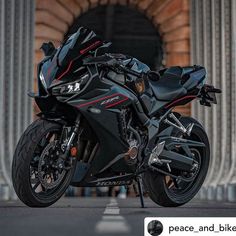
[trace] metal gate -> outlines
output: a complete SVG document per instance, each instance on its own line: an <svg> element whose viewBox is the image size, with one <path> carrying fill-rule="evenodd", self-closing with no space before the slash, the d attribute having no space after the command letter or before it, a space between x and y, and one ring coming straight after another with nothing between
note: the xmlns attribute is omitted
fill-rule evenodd
<svg viewBox="0 0 236 236"><path fill-rule="evenodd" d="M236 4L236 0L191 0L191 52L193 64L202 64L207 68L208 76L207 82L214 85L218 88L222 88L222 93L218 98L218 105L211 108L203 107L196 103L192 107L192 114L203 123L209 136L211 147L211 162L208 177L200 193L201 198L212 200L223 200L236 201L236 158L235 125L236 119L235 114L236 102L235 98L236 82L235 74L236 66Z"/></svg>
<svg viewBox="0 0 236 236"><path fill-rule="evenodd" d="M0 199L5 198L6 199L14 195L11 186L11 163L15 147L18 140L23 131L32 120L32 102L27 96L27 91L32 90L33 80L33 45L34 35L33 31L34 27L34 1L30 0L1 0L0 3Z"/></svg>

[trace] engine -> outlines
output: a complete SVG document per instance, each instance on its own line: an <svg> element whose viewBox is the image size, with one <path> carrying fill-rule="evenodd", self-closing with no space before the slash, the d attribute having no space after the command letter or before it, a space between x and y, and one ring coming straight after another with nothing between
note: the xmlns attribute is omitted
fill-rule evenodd
<svg viewBox="0 0 236 236"><path fill-rule="evenodd" d="M129 147L125 155L125 159L128 165L133 165L137 163L140 149L141 139L139 134L137 130L132 127L132 114L129 110L125 109L121 111L120 116L120 130L123 141L127 143Z"/></svg>

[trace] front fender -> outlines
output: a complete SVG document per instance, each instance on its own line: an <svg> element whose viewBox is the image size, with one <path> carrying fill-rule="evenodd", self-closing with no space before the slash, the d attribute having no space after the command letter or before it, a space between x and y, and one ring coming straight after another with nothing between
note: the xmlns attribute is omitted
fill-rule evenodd
<svg viewBox="0 0 236 236"><path fill-rule="evenodd" d="M68 123L66 119L64 118L66 117L60 117L56 112L52 112L44 113L46 112L41 112L37 114L37 115L40 119L45 120L56 123L62 125L64 125Z"/></svg>

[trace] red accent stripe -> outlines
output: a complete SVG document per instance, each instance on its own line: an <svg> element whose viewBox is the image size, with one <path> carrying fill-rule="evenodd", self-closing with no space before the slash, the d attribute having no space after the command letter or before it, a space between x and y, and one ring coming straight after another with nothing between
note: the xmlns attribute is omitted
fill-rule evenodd
<svg viewBox="0 0 236 236"><path fill-rule="evenodd" d="M193 98L193 99L197 97L198 96L193 95L189 95L184 97L183 97L176 100L169 104L170 105L165 106L165 108L168 108L181 101L186 99Z"/></svg>
<svg viewBox="0 0 236 236"><path fill-rule="evenodd" d="M70 61L70 62L67 68L57 79L58 80L60 80L70 69L72 65L73 61L74 60Z"/></svg>
<svg viewBox="0 0 236 236"><path fill-rule="evenodd" d="M85 53L96 46L102 42L100 41L96 41L96 42L84 49L80 50L80 53L83 54Z"/></svg>
<svg viewBox="0 0 236 236"><path fill-rule="evenodd" d="M110 108L124 102L124 101L128 100L128 97L125 97L124 99L112 104L108 105L104 108L107 108L105 109Z"/></svg>
<svg viewBox="0 0 236 236"><path fill-rule="evenodd" d="M86 48L82 50L80 50L80 53L83 54L85 53L96 46L102 42L100 41L96 41L95 43ZM72 65L72 64L79 56L77 57L73 60L71 61L70 62L66 70L67 71L65 71L56 79L59 80L70 70L70 69Z"/></svg>
<svg viewBox="0 0 236 236"><path fill-rule="evenodd" d="M76 107L79 108L95 103L101 101L105 99L114 97L115 96L119 95L124 96L118 93L115 94L111 95L100 98L93 101L82 104Z"/></svg>

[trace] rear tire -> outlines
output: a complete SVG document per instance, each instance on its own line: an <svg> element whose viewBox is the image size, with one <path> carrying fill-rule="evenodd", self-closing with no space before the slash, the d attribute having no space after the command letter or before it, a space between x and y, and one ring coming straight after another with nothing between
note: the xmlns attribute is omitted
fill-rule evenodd
<svg viewBox="0 0 236 236"><path fill-rule="evenodd" d="M63 194L69 185L74 172L74 168L69 169L59 184L59 185L46 196L38 194L34 191L32 187L30 169L32 158L34 157L36 148L42 139L50 132L61 132L62 128L59 124L54 123L39 119L33 122L26 130L21 137L18 143L14 154L12 168L12 176L13 186L17 195L22 202L31 207L47 207L51 205L57 201Z"/></svg>
<svg viewBox="0 0 236 236"><path fill-rule="evenodd" d="M210 158L210 148L208 138L206 133L204 129L200 123L194 119L189 117L181 117L181 121L185 127L190 123L194 123L194 126L191 135L190 139L198 139L198 141L203 142L207 147L198 147L198 150L201 155L201 166L198 173L193 182L193 185L189 187L186 192L181 193L183 194L178 194L178 192L170 191L170 189L167 185L167 179L171 178L167 176L150 170L144 173L143 180L144 178L144 184L148 192L150 198L156 203L161 206L168 207L175 207L180 206L188 202L197 194L203 183L206 177L208 170ZM174 135L174 137L177 133L175 130Z"/></svg>

